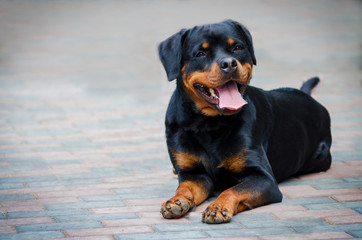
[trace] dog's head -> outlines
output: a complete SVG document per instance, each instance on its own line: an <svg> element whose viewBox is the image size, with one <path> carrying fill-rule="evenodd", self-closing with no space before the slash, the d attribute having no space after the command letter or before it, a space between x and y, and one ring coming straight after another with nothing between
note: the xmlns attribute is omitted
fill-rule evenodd
<svg viewBox="0 0 362 240"><path fill-rule="evenodd" d="M171 81L177 78L179 82L178 86L182 88L194 103L197 109L206 116L227 115L231 115L237 113L247 103L243 98L243 94L252 76L252 69L256 62L251 36L248 30L241 24L231 20L228 20L223 22L209 25L197 26L191 29L183 29L166 40L159 45L159 55L167 74L168 80Z"/></svg>

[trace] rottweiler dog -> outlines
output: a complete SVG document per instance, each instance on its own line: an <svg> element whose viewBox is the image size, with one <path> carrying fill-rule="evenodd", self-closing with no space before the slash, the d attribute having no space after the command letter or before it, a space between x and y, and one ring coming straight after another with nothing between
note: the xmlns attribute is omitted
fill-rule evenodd
<svg viewBox="0 0 362 240"><path fill-rule="evenodd" d="M216 201L209 205L202 214L202 221L206 223L220 223L229 222L236 213L267 204L280 202L283 198L277 184L290 177L329 169L331 162L330 146L331 142L330 118L327 110L310 96L310 91L320 80L316 77L305 82L300 90L288 88L266 91L249 85L253 67L256 63L251 34L243 25L232 20L182 30L161 43L158 48L160 59L166 71L169 82L177 78L176 87L169 103L165 121L168 152L179 181L179 185L174 196L162 205L161 212L164 218L180 218L196 205L200 204L215 192L221 192Z"/></svg>

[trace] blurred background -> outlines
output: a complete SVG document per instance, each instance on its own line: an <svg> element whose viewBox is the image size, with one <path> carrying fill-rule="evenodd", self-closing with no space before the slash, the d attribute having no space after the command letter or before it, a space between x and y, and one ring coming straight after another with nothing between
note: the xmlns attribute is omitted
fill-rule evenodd
<svg viewBox="0 0 362 240"><path fill-rule="evenodd" d="M44 100L83 102L87 97L100 97L101 104L108 99L116 97L119 105L128 108L158 102L164 106L175 84L168 83L161 65L158 59L157 48L158 43L183 28L230 19L238 21L248 27L252 34L258 63L254 70L253 85L267 89L284 86L299 87L302 81L312 76L321 76L323 84L329 87L320 87L319 92L333 92L348 88L360 88L361 44L361 2L352 0L342 1L323 0L319 1L288 1L284 0L270 1L259 0L253 1L212 1L208 0L188 1L140 1L0 1L0 86L3 91L15 92L23 97Z"/></svg>

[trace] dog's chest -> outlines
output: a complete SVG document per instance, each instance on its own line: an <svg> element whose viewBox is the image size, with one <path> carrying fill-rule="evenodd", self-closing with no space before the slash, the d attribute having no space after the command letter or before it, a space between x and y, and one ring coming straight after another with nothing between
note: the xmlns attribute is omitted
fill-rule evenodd
<svg viewBox="0 0 362 240"><path fill-rule="evenodd" d="M247 152L244 147L242 139L235 134L222 135L214 134L198 134L197 138L198 140L198 144L195 144L193 151L198 155L199 163L209 174L216 177L224 173L237 174L243 171L246 165L247 157Z"/></svg>

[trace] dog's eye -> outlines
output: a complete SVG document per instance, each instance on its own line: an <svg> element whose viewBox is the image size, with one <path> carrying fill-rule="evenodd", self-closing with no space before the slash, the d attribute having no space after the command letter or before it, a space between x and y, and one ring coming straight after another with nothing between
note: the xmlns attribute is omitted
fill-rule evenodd
<svg viewBox="0 0 362 240"><path fill-rule="evenodd" d="M200 58L201 57L205 57L206 56L206 52L204 51L199 51L196 53L196 57Z"/></svg>
<svg viewBox="0 0 362 240"><path fill-rule="evenodd" d="M238 44L239 45L235 45L232 50L234 52L240 51L244 49L244 47Z"/></svg>

